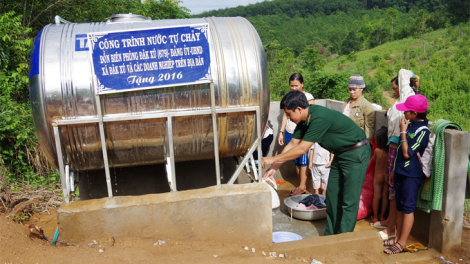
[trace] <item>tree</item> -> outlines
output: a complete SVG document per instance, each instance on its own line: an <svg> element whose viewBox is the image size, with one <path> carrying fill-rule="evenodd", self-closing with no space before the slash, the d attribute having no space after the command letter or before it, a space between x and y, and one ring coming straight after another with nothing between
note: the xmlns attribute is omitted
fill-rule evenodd
<svg viewBox="0 0 470 264"><path fill-rule="evenodd" d="M385 43L386 39L387 39L388 33L387 29L386 29L382 27L379 27L373 31L370 36L369 40L369 44L371 48L378 46L384 43Z"/></svg>
<svg viewBox="0 0 470 264"><path fill-rule="evenodd" d="M418 17L416 21L417 26L418 24L417 32L416 30L417 37L421 38L423 45L423 53L426 53L425 42L425 36L431 29L428 27L427 26L426 22L429 16L427 12L426 11L421 9L421 10L418 11Z"/></svg>
<svg viewBox="0 0 470 264"><path fill-rule="evenodd" d="M310 70L308 71L314 72L320 70L321 70L326 63L325 61L319 53L318 49L312 46L305 48L303 52L300 54L301 64L304 68Z"/></svg>
<svg viewBox="0 0 470 264"><path fill-rule="evenodd" d="M455 25L459 23L464 22L464 23L470 20L470 1L468 0L445 0L445 1L447 5L447 11L450 15L452 17L452 21Z"/></svg>
<svg viewBox="0 0 470 264"><path fill-rule="evenodd" d="M118 13L131 13L146 16L156 19L184 18L191 17L189 9L180 6L181 0L144 0L142 3L141 0L96 0L92 1L88 0L27 0L23 1L0 1L0 10L10 10L22 15L22 26L32 28L32 34L37 34L42 27L53 22L56 14L69 21L78 23L83 22L99 22L112 15Z"/></svg>
<svg viewBox="0 0 470 264"><path fill-rule="evenodd" d="M343 40L341 44L341 54L346 55L352 52L353 51L359 51L361 47L362 43L362 42L354 30L350 30L348 34Z"/></svg>
<svg viewBox="0 0 470 264"><path fill-rule="evenodd" d="M391 41L395 40L394 39L394 23L397 18L397 16L398 10L397 10L394 8L388 8L387 11L387 18L390 22L391 26Z"/></svg>

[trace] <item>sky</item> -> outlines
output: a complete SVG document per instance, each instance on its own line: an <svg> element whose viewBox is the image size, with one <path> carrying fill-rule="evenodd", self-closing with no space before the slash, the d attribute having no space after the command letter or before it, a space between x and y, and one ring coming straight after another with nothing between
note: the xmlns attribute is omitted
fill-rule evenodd
<svg viewBox="0 0 470 264"><path fill-rule="evenodd" d="M190 14L199 14L205 11L207 11L222 8L231 7L235 7L241 5L246 6L244 5L253 4L257 2L261 2L263 0L182 0L182 4L181 2L180 5L186 7L191 10Z"/></svg>

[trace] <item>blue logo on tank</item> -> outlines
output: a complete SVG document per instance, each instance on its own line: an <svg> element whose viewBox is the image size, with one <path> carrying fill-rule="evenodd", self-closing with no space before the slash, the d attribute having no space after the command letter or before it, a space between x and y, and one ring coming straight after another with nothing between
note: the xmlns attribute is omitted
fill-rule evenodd
<svg viewBox="0 0 470 264"><path fill-rule="evenodd" d="M77 34L75 37L75 51L87 51L89 50L88 45L88 41L87 34Z"/></svg>

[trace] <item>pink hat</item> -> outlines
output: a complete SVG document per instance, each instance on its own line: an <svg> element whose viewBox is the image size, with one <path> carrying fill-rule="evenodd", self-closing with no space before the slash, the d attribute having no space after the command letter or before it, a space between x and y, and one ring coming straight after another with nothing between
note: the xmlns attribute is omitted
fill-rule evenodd
<svg viewBox="0 0 470 264"><path fill-rule="evenodd" d="M427 98L424 96L419 94L417 95L413 95L407 98L405 102L406 103L397 104L396 106L397 110L402 111L411 111L419 113L425 113L428 108Z"/></svg>

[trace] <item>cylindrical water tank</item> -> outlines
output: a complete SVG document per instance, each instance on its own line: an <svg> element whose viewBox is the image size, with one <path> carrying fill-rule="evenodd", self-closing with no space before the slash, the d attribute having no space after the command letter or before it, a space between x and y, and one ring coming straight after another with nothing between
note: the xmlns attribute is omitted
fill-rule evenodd
<svg viewBox="0 0 470 264"><path fill-rule="evenodd" d="M138 16L126 15L117 15L111 21L100 23L86 23L50 24L44 27L36 38L31 58L30 93L34 122L41 147L50 162L57 167L58 161L53 130L51 124L56 119L75 119L86 116L97 116L97 111L94 96L92 70L86 37L86 33L177 26L182 25L208 23L210 28L210 36L211 69L215 92L216 108L234 108L248 106L259 106L263 129L267 120L270 96L267 63L262 43L254 27L245 18L210 18L171 20L145 20ZM166 118L110 122L104 123L107 152L110 166L115 167L162 163L166 162L167 145ZM140 114L173 111L182 111L206 109L210 107L210 90L208 84L164 88L100 95L103 115L122 114ZM214 159L214 151L212 122L210 115L172 117L175 161ZM98 123L89 123L60 126L64 155L68 163L74 171L99 169L104 167ZM256 121L254 112L235 112L233 113L217 114L219 153L220 157L238 156L244 154L256 138Z"/></svg>

